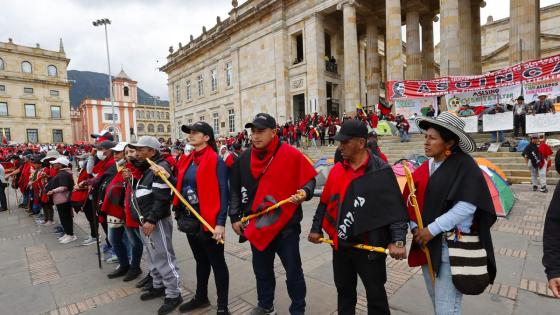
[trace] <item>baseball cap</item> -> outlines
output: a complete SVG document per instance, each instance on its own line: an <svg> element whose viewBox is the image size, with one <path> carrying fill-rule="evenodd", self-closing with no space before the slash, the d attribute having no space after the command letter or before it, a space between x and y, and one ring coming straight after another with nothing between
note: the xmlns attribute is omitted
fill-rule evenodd
<svg viewBox="0 0 560 315"><path fill-rule="evenodd" d="M113 135L107 130L105 129L97 133L93 133L92 132L91 137L97 140L95 141L98 143L105 141L114 141Z"/></svg>
<svg viewBox="0 0 560 315"><path fill-rule="evenodd" d="M339 141L344 141L349 140L353 138L362 138L367 139L368 135L368 130L366 125L361 120L352 119L344 122L341 127L340 131L335 135L334 140Z"/></svg>
<svg viewBox="0 0 560 315"><path fill-rule="evenodd" d="M115 145L115 146L111 148L112 151L121 152L123 151L128 144L128 142L120 142Z"/></svg>
<svg viewBox="0 0 560 315"><path fill-rule="evenodd" d="M129 145L130 147L134 149L142 147L148 147L159 151L161 145L157 138L156 138L152 136L142 136L136 143L130 144Z"/></svg>
<svg viewBox="0 0 560 315"><path fill-rule="evenodd" d="M276 121L271 115L264 113L258 113L254 118L252 122L245 125L245 128L268 129L266 128L275 129L276 127Z"/></svg>
<svg viewBox="0 0 560 315"><path fill-rule="evenodd" d="M182 125L181 130L185 133L190 134L192 130L193 131L200 132L208 136L212 139L214 139L214 132L212 127L207 123L203 121L199 121L191 125Z"/></svg>
<svg viewBox="0 0 560 315"><path fill-rule="evenodd" d="M378 135L375 130L373 130L368 133L368 138L371 137L377 137Z"/></svg>
<svg viewBox="0 0 560 315"><path fill-rule="evenodd" d="M67 166L71 163L70 162L67 157L63 156L59 157L53 161L50 161L50 164L61 164L65 166Z"/></svg>
<svg viewBox="0 0 560 315"><path fill-rule="evenodd" d="M111 149L116 146L116 143L112 141L106 140L95 144L94 146L96 149L105 150Z"/></svg>

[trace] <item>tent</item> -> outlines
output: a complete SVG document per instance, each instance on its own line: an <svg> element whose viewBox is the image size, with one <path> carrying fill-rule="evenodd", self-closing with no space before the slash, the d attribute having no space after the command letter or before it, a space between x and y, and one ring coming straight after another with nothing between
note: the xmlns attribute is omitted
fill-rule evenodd
<svg viewBox="0 0 560 315"><path fill-rule="evenodd" d="M502 169L489 160L484 158L477 157L476 159L475 157L476 163L480 166L485 166L490 169L496 173L507 183L508 181L506 174L504 173Z"/></svg>
<svg viewBox="0 0 560 315"><path fill-rule="evenodd" d="M402 165L402 161L406 161L411 173L416 169L416 166L412 162L405 159L404 159L397 161L392 167L394 173L397 179L397 181L401 190L402 193L407 183L406 174Z"/></svg>
<svg viewBox="0 0 560 315"><path fill-rule="evenodd" d="M496 172L490 168L483 165L478 165L481 169L485 179L490 192L495 209L497 215L503 217L507 216L513 207L515 202L515 196L513 192L507 182Z"/></svg>
<svg viewBox="0 0 560 315"><path fill-rule="evenodd" d="M317 187L324 186L326 182L328 175L330 171L334 165L334 158L324 157L322 157L314 163L314 167L318 174L317 173L316 180L316 185Z"/></svg>
<svg viewBox="0 0 560 315"><path fill-rule="evenodd" d="M382 120L378 122L378 127L377 125L376 131L378 135L394 135L397 134L393 132L393 129L396 129L396 127L392 127L390 123L388 121Z"/></svg>

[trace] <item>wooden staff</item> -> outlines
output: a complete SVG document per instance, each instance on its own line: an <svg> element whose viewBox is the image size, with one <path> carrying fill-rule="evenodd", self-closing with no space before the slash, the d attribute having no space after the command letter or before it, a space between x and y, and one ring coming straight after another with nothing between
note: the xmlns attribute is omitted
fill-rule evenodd
<svg viewBox="0 0 560 315"><path fill-rule="evenodd" d="M166 184L189 211L193 213L195 216L200 222L202 224L211 232L214 234L215 232L214 228L211 227L198 212L193 209L191 205L187 202L178 190L169 181L162 172L158 171L157 174ZM158 165L151 160L152 159L147 158L148 163L152 166L156 166ZM218 240L219 245L220 244L224 244L224 241L225 240L222 239Z"/></svg>
<svg viewBox="0 0 560 315"><path fill-rule="evenodd" d="M409 168L406 160L402 162L403 168L405 172L407 180L407 185L409 189L409 193L410 193L409 197L412 203L417 221L418 227L419 229L423 229L424 227L419 207L415 193L416 190L413 179L412 174ZM426 257L433 285L435 286L435 275L431 259L430 253L427 247L423 247L421 248L424 253Z"/></svg>
<svg viewBox="0 0 560 315"><path fill-rule="evenodd" d="M362 244L353 244L352 247L355 248L364 250L374 252L389 254L389 250L382 247L376 247L368 245ZM328 239L320 238L319 240L320 242L332 245L335 243L332 240Z"/></svg>
<svg viewBox="0 0 560 315"><path fill-rule="evenodd" d="M278 208L283 205L290 202L291 197L283 200L269 207L264 210L257 213L252 214L242 218L240 222L245 223L252 219L263 215L273 210ZM303 194L296 194L300 196L301 196L302 198Z"/></svg>

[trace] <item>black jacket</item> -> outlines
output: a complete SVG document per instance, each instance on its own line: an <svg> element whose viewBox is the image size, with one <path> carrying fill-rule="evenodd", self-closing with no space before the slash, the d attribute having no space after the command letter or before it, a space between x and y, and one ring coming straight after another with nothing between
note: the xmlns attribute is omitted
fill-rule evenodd
<svg viewBox="0 0 560 315"><path fill-rule="evenodd" d="M551 279L560 277L560 181L557 185L553 196L546 215L543 238L543 250L544 254L542 259L548 279ZM556 169L560 174L560 149L556 154L555 161L556 165Z"/></svg>

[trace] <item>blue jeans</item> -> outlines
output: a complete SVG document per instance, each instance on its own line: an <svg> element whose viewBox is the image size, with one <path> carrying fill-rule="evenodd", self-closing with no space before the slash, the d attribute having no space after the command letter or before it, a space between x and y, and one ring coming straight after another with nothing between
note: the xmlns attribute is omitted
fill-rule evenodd
<svg viewBox="0 0 560 315"><path fill-rule="evenodd" d="M125 229L123 226L116 228L108 227L108 237L115 255L117 256L120 267L125 268L130 266L127 249L124 241L125 235Z"/></svg>
<svg viewBox="0 0 560 315"><path fill-rule="evenodd" d="M430 273L427 264L422 266L423 274L427 289L433 304L436 315L460 315L463 295L455 288L452 279L451 271L448 248L446 241L444 239L442 247L442 259L438 275L436 279L436 283L435 288L433 287Z"/></svg>
<svg viewBox="0 0 560 315"><path fill-rule="evenodd" d="M143 245L139 230L138 228L134 228L124 227L128 238L128 242L130 249L130 264L132 268L140 268L140 264L143 252Z"/></svg>
<svg viewBox="0 0 560 315"><path fill-rule="evenodd" d="M290 314L304 314L306 304L305 300L306 292L306 286L302 268L299 246L299 233L293 233L285 236L280 233L269 245L264 251L260 251L252 246L252 252L253 256L252 261L257 283L258 306L265 309L269 309L273 307L276 281L274 270L274 263L275 255L278 254L285 270L287 279L286 281L288 293L292 303L289 309Z"/></svg>
<svg viewBox="0 0 560 315"><path fill-rule="evenodd" d="M399 130L399 135L401 143L402 142L409 141L409 137L408 132L407 132L403 130Z"/></svg>
<svg viewBox="0 0 560 315"><path fill-rule="evenodd" d="M504 132L502 131L492 131L491 134L491 142L496 142L497 139L499 141L497 142L503 143L504 141Z"/></svg>

